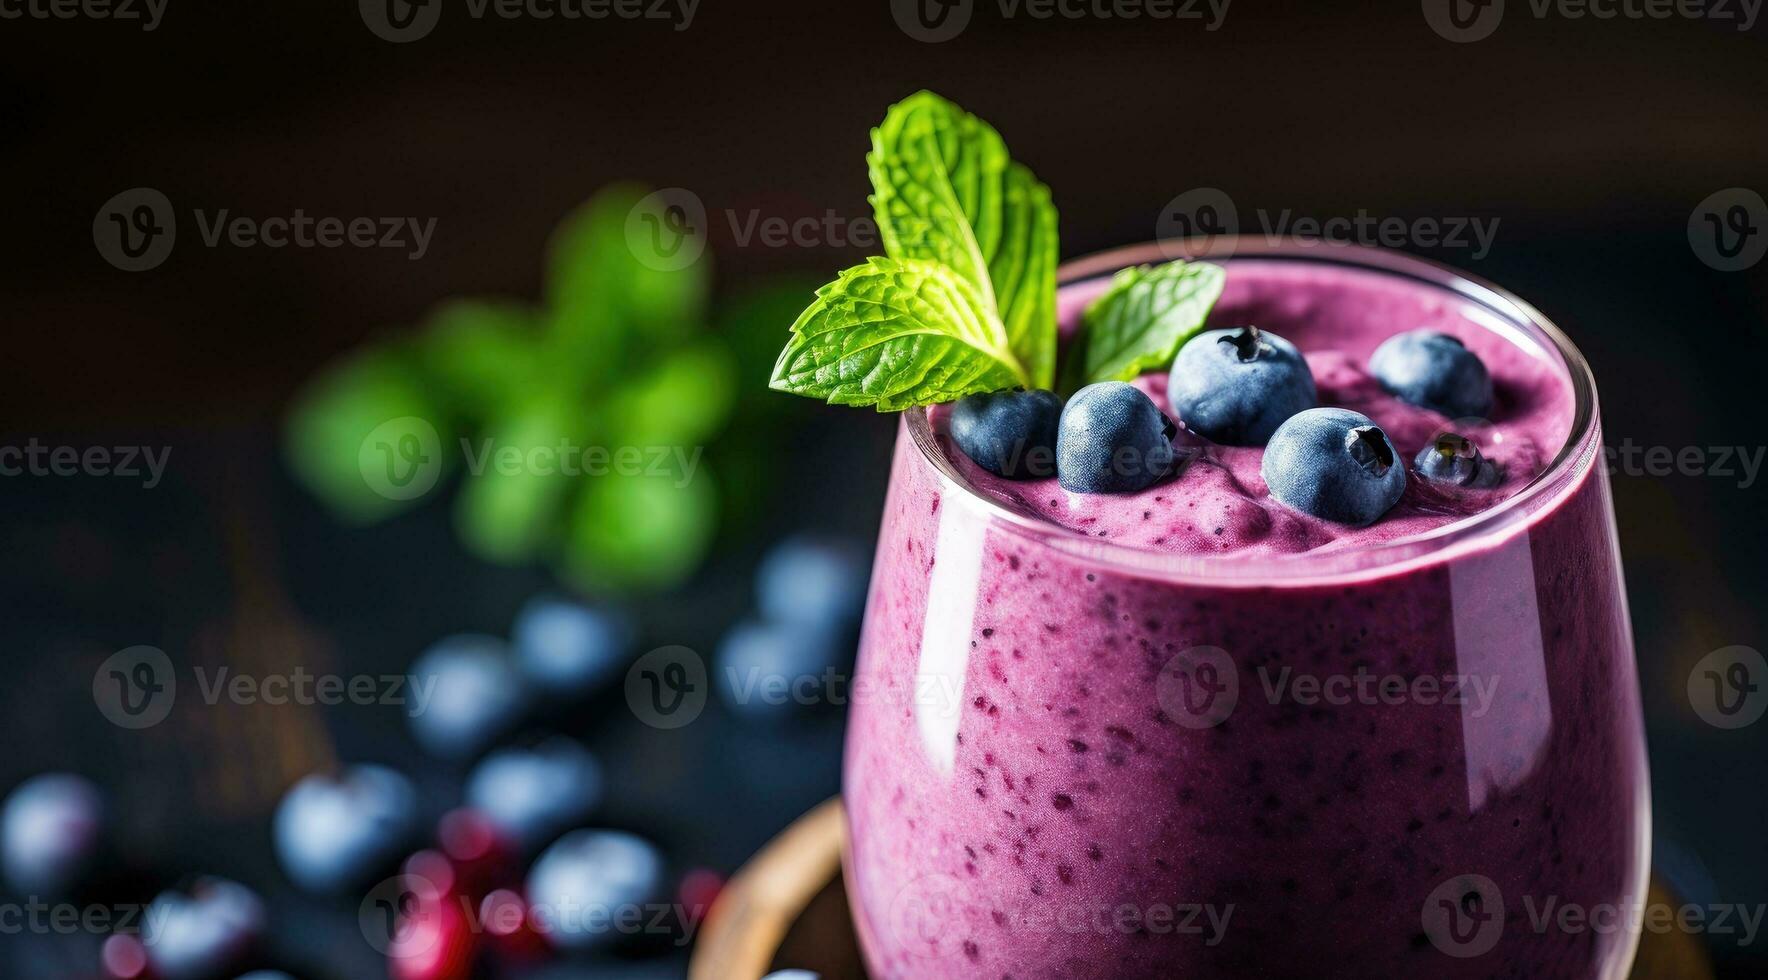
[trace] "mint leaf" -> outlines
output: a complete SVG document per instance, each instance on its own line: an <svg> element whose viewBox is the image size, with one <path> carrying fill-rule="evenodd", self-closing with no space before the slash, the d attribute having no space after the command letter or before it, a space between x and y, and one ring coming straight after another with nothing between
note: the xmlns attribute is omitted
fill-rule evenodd
<svg viewBox="0 0 1768 980"><path fill-rule="evenodd" d="M1180 260L1157 266L1131 267L1118 272L1105 292L1090 304L1084 314L1085 349L1076 352L1082 359L1084 380L1088 383L1110 380L1128 381L1147 370L1169 366L1182 344L1200 331L1223 290L1226 274L1221 266Z"/></svg>
<svg viewBox="0 0 1768 980"><path fill-rule="evenodd" d="M922 259L942 263L973 286L982 303L1004 326L1010 349L1026 369L1028 387L1050 387L1055 361L1055 273L1057 254L1057 216L1048 190L1027 168L1012 161L1003 140L991 126L934 93L922 91L889 108L883 123L873 131L868 167L874 190L871 199L887 255L899 259Z"/></svg>
<svg viewBox="0 0 1768 980"><path fill-rule="evenodd" d="M874 405L882 412L952 400L967 394L1031 385L1024 368L1009 348L1005 327L969 281L937 262L875 257L840 274L837 280L819 289L815 300L792 326L792 336L775 365L771 388L824 399L834 404Z"/></svg>

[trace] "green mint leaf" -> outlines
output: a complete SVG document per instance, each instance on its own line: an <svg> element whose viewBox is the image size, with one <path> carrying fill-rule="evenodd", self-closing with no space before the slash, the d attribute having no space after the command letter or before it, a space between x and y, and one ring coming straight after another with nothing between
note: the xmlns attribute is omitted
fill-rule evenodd
<svg viewBox="0 0 1768 980"><path fill-rule="evenodd" d="M1086 383L1110 380L1128 381L1147 370L1168 367L1184 342L1200 331L1223 290L1226 272L1218 265L1180 261L1160 265L1127 268L1116 273L1108 289L1087 307L1084 317L1085 346L1069 356L1080 356Z"/></svg>
<svg viewBox="0 0 1768 980"><path fill-rule="evenodd" d="M935 94L923 91L889 108L883 123L872 132L872 149L866 160L874 190L871 199L887 255L899 259L925 259L945 264L974 287L982 302L1004 325L1012 352L1026 368L1029 386L1050 387L1055 363L1055 272L1057 261L1057 215L1047 187L1022 165L1013 162L1000 135L986 123Z"/></svg>
<svg viewBox="0 0 1768 980"><path fill-rule="evenodd" d="M771 388L847 405L874 405L882 412L952 400L967 394L1031 385L1024 368L1009 348L1005 327L970 282L939 262L875 257L840 274L836 281L818 289L815 301L792 326L792 336L775 365Z"/></svg>

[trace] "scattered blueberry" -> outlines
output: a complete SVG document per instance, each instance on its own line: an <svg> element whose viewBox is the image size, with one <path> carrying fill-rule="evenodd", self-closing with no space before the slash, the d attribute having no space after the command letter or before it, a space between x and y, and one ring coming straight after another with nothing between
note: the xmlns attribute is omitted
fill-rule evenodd
<svg viewBox="0 0 1768 980"><path fill-rule="evenodd" d="M1495 465L1485 458L1473 441L1454 433L1442 433L1415 456L1414 464L1419 473L1431 481L1467 487L1488 488L1498 484L1500 475Z"/></svg>
<svg viewBox="0 0 1768 980"><path fill-rule="evenodd" d="M1143 391L1125 382L1107 381L1088 385L1072 395L1061 414L1057 446L1059 485L1071 492L1133 492L1149 486L1168 472L1175 458L1171 440L1177 429Z"/></svg>
<svg viewBox="0 0 1768 980"><path fill-rule="evenodd" d="M553 945L568 950L581 951L615 946L623 934L615 926L636 913L625 911L659 900L666 890L665 865L661 853L647 841L625 832L601 830L578 830L567 834L538 857L526 880L526 895L536 923Z"/></svg>
<svg viewBox="0 0 1768 980"><path fill-rule="evenodd" d="M507 656L505 644L494 637L470 634L447 637L432 646L412 667L413 701L408 719L414 735L426 750L440 757L454 759L473 756L515 725L526 706L523 682Z"/></svg>
<svg viewBox="0 0 1768 980"><path fill-rule="evenodd" d="M1055 393L1044 389L976 394L964 397L953 406L950 422L950 435L960 450L989 472L1011 479L1043 479L1055 475L1055 447L1062 402Z"/></svg>
<svg viewBox="0 0 1768 980"><path fill-rule="evenodd" d="M805 705L805 699L822 699L826 675L845 666L853 651L847 632L820 625L796 622L766 622L750 620L738 624L725 635L717 650L717 687L727 706L735 713L751 718L782 717Z"/></svg>
<svg viewBox="0 0 1768 980"><path fill-rule="evenodd" d="M496 751L480 762L470 775L466 789L467 804L486 816L499 832L528 851L548 843L556 835L580 823L592 813L602 799L604 781L600 764L586 748L571 739L558 737L531 748L509 748Z"/></svg>
<svg viewBox="0 0 1768 980"><path fill-rule="evenodd" d="M0 869L13 889L24 895L62 895L74 887L90 872L101 846L105 822L103 797L96 786L83 777L66 773L47 773L30 778L13 790L0 813Z"/></svg>
<svg viewBox="0 0 1768 980"><path fill-rule="evenodd" d="M417 828L417 792L406 777L390 769L372 764L350 767L338 776L316 773L301 779L285 794L274 815L273 836L277 856L286 874L299 888L316 893L334 893L366 880L396 859Z"/></svg>
<svg viewBox="0 0 1768 980"><path fill-rule="evenodd" d="M163 980L216 980L235 967L253 950L265 930L265 909L259 897L245 886L221 878L202 878L188 892L169 891L159 894L143 915L143 944L154 976Z"/></svg>
<svg viewBox="0 0 1768 980"><path fill-rule="evenodd" d="M1261 464L1261 472L1273 497L1290 506L1326 520L1357 526L1369 525L1393 506L1402 496L1406 485L1405 468L1387 435L1371 419L1357 412L1335 408L1317 408L1298 413L1283 424L1271 438Z"/></svg>
<svg viewBox="0 0 1768 980"><path fill-rule="evenodd" d="M570 698L585 696L620 676L632 654L637 635L636 625L626 613L612 608L594 607L558 597L545 596L532 599L519 613L511 632L517 666L537 691Z"/></svg>
<svg viewBox="0 0 1768 980"><path fill-rule="evenodd" d="M1441 332L1420 329L1399 334L1383 342L1371 356L1370 370L1386 390L1409 403L1436 411L1451 418L1483 417L1490 411L1493 400L1493 383L1483 362L1457 338Z"/></svg>
<svg viewBox="0 0 1768 980"><path fill-rule="evenodd" d="M1293 344L1274 334L1250 327L1204 331L1186 343L1175 359L1169 380L1169 401L1185 427L1216 442L1229 445L1263 445L1285 420L1318 404L1315 383L1304 357Z"/></svg>
<svg viewBox="0 0 1768 980"><path fill-rule="evenodd" d="M759 610L765 618L779 622L793 622L826 626L845 626L857 621L864 608L870 568L866 550L850 540L818 535L800 534L785 538L764 557L756 573Z"/></svg>

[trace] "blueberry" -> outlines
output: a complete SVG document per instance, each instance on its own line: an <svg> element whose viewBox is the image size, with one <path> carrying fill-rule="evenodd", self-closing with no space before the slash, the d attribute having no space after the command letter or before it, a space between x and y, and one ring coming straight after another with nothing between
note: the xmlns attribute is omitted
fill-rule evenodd
<svg viewBox="0 0 1768 980"><path fill-rule="evenodd" d="M68 892L91 871L102 842L105 823L104 801L98 788L85 778L67 773L47 773L31 777L12 791L0 812L0 867L8 883L22 895L59 895Z"/></svg>
<svg viewBox="0 0 1768 980"><path fill-rule="evenodd" d="M621 674L633 652L638 632L630 616L617 609L590 606L558 597L542 596L528 602L518 615L511 632L517 666L536 690L558 697L573 698L589 695Z"/></svg>
<svg viewBox="0 0 1768 980"><path fill-rule="evenodd" d="M1431 481L1467 487L1489 488L1499 483L1500 475L1495 465L1486 459L1472 440L1451 432L1440 434L1417 454L1414 464L1419 473Z"/></svg>
<svg viewBox="0 0 1768 980"><path fill-rule="evenodd" d="M166 980L217 980L247 957L263 936L266 913L261 899L247 887L221 878L201 878L187 893L175 891L162 892L144 913L143 945L154 976Z"/></svg>
<svg viewBox="0 0 1768 980"><path fill-rule="evenodd" d="M577 830L565 835L538 858L526 879L526 895L534 921L553 945L566 950L585 951L617 945L622 932L615 926L641 911L644 905L658 900L666 890L664 858L651 843L625 832L601 830Z"/></svg>
<svg viewBox="0 0 1768 980"><path fill-rule="evenodd" d="M1366 416L1356 412L1337 408L1316 408L1299 413L1284 423L1270 439L1261 464L1261 473L1273 497L1292 507L1327 520L1359 527L1372 523L1400 500L1406 486L1405 468L1387 435Z"/></svg>
<svg viewBox="0 0 1768 980"><path fill-rule="evenodd" d="M1457 338L1441 332L1420 329L1399 334L1383 342L1370 358L1370 370L1385 389L1408 403L1433 410L1451 418L1483 417L1490 411L1494 397L1491 378L1483 362Z"/></svg>
<svg viewBox="0 0 1768 980"><path fill-rule="evenodd" d="M807 698L822 699L825 675L846 665L853 651L847 633L816 624L787 622L745 621L730 629L717 649L718 689L728 707L735 713L752 718L782 717L791 714Z"/></svg>
<svg viewBox="0 0 1768 980"><path fill-rule="evenodd" d="M1285 420L1318 404L1314 381L1303 355L1287 340L1252 326L1204 331L1186 343L1175 359L1169 380L1169 401L1185 427L1218 443L1230 445L1263 445Z"/></svg>
<svg viewBox="0 0 1768 980"><path fill-rule="evenodd" d="M527 705L522 679L508 657L504 642L492 636L461 634L445 638L430 647L411 668L412 702L408 709L412 734L427 751L442 758L457 759L476 755L515 725Z"/></svg>
<svg viewBox="0 0 1768 980"><path fill-rule="evenodd" d="M1150 485L1170 471L1174 458L1171 440L1177 429L1144 392L1125 382L1108 381L1089 385L1074 393L1061 413L1057 444L1058 477L1061 487L1072 492L1134 492Z"/></svg>
<svg viewBox="0 0 1768 980"><path fill-rule="evenodd" d="M471 772L466 789L466 803L485 815L498 831L527 851L538 847L587 818L601 802L604 781L600 764L588 750L573 740L555 737L535 747L502 749L488 756Z"/></svg>
<svg viewBox="0 0 1768 980"><path fill-rule="evenodd" d="M950 422L950 435L960 450L989 472L1012 479L1042 479L1055 475L1055 447L1062 402L1054 392L1043 390L1007 391L971 395L960 399L953 407Z"/></svg>
<svg viewBox="0 0 1768 980"><path fill-rule="evenodd" d="M298 887L313 893L334 893L365 881L396 860L416 829L418 820L417 793L408 779L393 770L372 764L347 768L341 775L313 774L302 778L284 795L273 818L273 837L276 854L286 874Z"/></svg>
<svg viewBox="0 0 1768 980"><path fill-rule="evenodd" d="M757 600L762 615L770 620L830 627L852 625L864 610L870 570L867 550L850 540L823 535L801 534L788 537L773 547L760 563L756 573Z"/></svg>

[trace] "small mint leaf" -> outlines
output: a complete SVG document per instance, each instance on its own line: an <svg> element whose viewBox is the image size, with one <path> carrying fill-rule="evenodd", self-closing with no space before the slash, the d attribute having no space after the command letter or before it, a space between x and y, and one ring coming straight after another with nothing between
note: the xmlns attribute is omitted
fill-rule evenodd
<svg viewBox="0 0 1768 980"><path fill-rule="evenodd" d="M874 190L871 199L887 255L899 259L924 259L944 264L970 283L1005 328L1011 350L1024 366L1034 387L1050 387L1055 363L1055 270L1057 262L1057 215L1048 190L1025 166L1013 162L1000 135L986 123L939 96L924 90L890 107L882 124L873 131L868 167Z"/></svg>
<svg viewBox="0 0 1768 980"><path fill-rule="evenodd" d="M837 280L819 289L815 300L793 325L791 338L775 365L771 388L847 405L872 405L884 412L953 400L964 395L1031 384L1025 370L1009 348L1005 329L993 310L986 307L971 282L937 262L875 257L840 274Z"/></svg>
<svg viewBox="0 0 1768 980"><path fill-rule="evenodd" d="M1128 381L1148 370L1169 366L1181 346L1199 331L1223 290L1226 271L1220 266L1179 260L1158 266L1131 267L1118 272L1105 292L1089 305L1085 312L1084 348L1075 351L1083 360L1085 382Z"/></svg>

